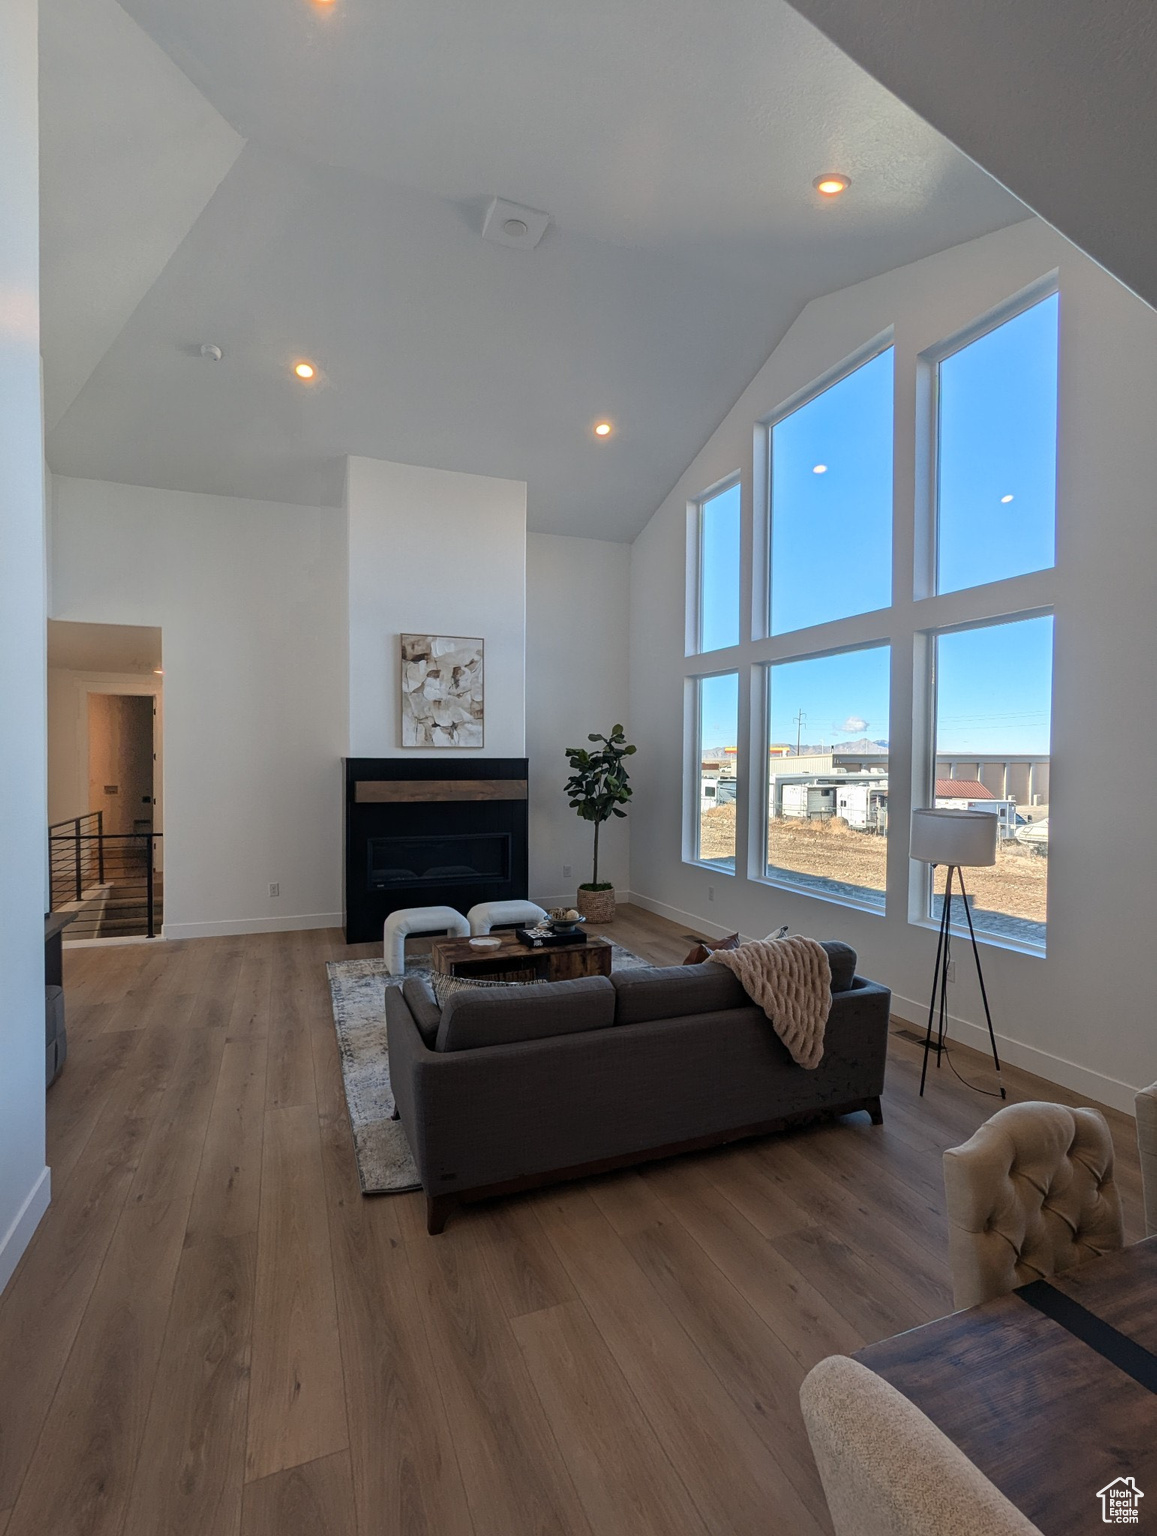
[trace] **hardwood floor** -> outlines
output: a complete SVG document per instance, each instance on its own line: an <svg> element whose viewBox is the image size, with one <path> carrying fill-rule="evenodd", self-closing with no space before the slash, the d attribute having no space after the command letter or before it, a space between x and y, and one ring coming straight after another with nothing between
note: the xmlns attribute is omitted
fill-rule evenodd
<svg viewBox="0 0 1157 1536"><path fill-rule="evenodd" d="M366 1198L359 1194L323 962L374 955L329 931L65 951L70 1061L47 1101L54 1202L0 1304L0 1533L4 1536L675 1536L806 1536L831 1530L796 1403L800 1380L813 1363L951 1310L939 1153L967 1137L997 1106L940 1072L924 1102L917 1098L919 1049L893 1037L882 1128L861 1117L463 1210L437 1239L426 1236L422 1195ZM659 964L681 960L689 942L680 927L628 907L606 933ZM1110 1113L1130 1241L1142 1236L1139 1172L1132 1120ZM1069 1093L1009 1068L1010 1097L1078 1101ZM983 1060L958 1046L957 1063L983 1072Z"/></svg>

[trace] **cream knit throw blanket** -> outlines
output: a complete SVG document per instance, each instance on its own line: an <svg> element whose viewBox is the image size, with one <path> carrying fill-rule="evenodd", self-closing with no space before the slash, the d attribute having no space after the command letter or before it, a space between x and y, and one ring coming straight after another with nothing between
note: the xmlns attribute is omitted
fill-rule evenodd
<svg viewBox="0 0 1157 1536"><path fill-rule="evenodd" d="M817 1068L823 1056L825 1027L831 1005L831 972L827 953L817 940L800 936L747 942L732 950L715 950L709 959L731 969L754 1002L761 1006L796 1063L807 1069Z"/></svg>

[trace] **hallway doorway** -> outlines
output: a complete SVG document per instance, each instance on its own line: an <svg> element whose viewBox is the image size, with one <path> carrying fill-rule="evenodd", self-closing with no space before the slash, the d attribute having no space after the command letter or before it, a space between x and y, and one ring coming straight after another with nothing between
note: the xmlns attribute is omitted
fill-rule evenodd
<svg viewBox="0 0 1157 1536"><path fill-rule="evenodd" d="M64 942L151 937L160 934L163 917L163 760L162 737L163 672L160 629L150 627L95 624L52 620L48 626L49 842L52 910L74 913Z"/></svg>
<svg viewBox="0 0 1157 1536"><path fill-rule="evenodd" d="M87 695L89 809L102 812L104 831L109 834L127 834L153 831L153 733L154 701L149 694L119 694L89 691Z"/></svg>

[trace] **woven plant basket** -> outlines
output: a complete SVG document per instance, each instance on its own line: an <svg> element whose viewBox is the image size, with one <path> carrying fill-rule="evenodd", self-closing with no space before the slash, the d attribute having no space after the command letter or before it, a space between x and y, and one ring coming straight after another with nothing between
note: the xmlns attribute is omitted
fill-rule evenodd
<svg viewBox="0 0 1157 1536"><path fill-rule="evenodd" d="M577 906L584 919L593 923L608 923L614 919L616 907L614 889L596 891L580 889L577 894Z"/></svg>

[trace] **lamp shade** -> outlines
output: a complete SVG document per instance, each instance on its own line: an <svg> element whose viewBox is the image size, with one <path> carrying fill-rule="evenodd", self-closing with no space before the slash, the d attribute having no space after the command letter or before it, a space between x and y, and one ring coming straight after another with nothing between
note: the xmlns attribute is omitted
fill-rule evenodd
<svg viewBox="0 0 1157 1536"><path fill-rule="evenodd" d="M992 813L964 810L927 808L913 810L910 854L911 858L936 865L970 867L995 865L998 827L998 816Z"/></svg>

